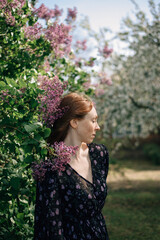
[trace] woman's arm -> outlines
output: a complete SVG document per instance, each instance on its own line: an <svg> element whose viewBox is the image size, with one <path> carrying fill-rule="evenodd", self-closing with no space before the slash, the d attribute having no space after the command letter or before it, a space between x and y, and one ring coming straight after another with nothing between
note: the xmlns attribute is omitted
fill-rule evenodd
<svg viewBox="0 0 160 240"><path fill-rule="evenodd" d="M104 144L100 145L102 146L103 155L104 161L104 166L106 167L104 167L106 178L106 180L107 182L107 178L109 169L109 153L107 148Z"/></svg>
<svg viewBox="0 0 160 240"><path fill-rule="evenodd" d="M61 210L61 197L60 199L58 180L57 173L50 170L51 171L47 171L46 175L45 180L37 182L36 200L35 211L35 217L34 236L34 240L64 240L63 231L62 215Z"/></svg>

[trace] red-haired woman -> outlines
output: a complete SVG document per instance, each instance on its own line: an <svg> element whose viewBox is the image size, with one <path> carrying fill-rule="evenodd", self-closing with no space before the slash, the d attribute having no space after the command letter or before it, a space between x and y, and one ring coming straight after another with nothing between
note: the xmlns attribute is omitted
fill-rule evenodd
<svg viewBox="0 0 160 240"><path fill-rule="evenodd" d="M35 214L35 229L34 240L41 240L107 240L109 239L104 218L101 212L104 204L107 193L106 178L107 178L109 161L108 152L104 145L92 143L96 133L100 128L97 122L97 113L92 101L87 96L75 93L70 93L63 97L59 108L69 107L63 116L55 121L49 141L51 144L62 141L68 146L79 146L78 150L74 156L71 156L71 160L65 167L64 171L58 172L58 170L52 171L48 170L43 181L37 183L37 192Z"/></svg>

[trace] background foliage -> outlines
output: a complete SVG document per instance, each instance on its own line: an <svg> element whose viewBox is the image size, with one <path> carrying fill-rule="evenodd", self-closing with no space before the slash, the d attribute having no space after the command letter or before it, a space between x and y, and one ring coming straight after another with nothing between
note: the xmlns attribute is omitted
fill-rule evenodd
<svg viewBox="0 0 160 240"><path fill-rule="evenodd" d="M127 49L129 49L129 54L116 54L112 55L111 65L112 71L112 80L114 83L110 88L105 91L104 95L98 98L98 102L97 106L101 106L99 110L101 116L103 116L102 120L102 124L104 136L115 137L126 137L138 139L139 138L145 138L151 135L159 135L160 131L160 94L159 96L160 88L160 70L159 66L160 56L160 40L159 36L160 22L160 8L154 4L154 2L150 0L149 2L150 12L153 19L149 20L143 11L139 9L136 4L136 8L135 19L127 18L123 21L123 30L116 36L126 43Z"/></svg>

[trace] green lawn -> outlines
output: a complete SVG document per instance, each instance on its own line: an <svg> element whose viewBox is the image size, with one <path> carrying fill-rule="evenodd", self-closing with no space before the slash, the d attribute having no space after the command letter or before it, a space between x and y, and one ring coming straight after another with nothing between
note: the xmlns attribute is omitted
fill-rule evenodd
<svg viewBox="0 0 160 240"><path fill-rule="evenodd" d="M105 217L108 230L110 238L110 240L160 240L160 185L159 181L155 179L155 181L148 179L141 181L130 181L129 187L127 188L126 182L124 179L124 184L120 184L120 187L118 187L118 179L116 183L117 185L115 189L115 183L108 183L109 190L105 205L103 211ZM127 167L131 169L134 168L135 170L135 165L137 165L137 173L141 170L145 169L145 171L149 170L153 170L153 175L155 170L155 166L153 166L147 162L143 161L134 161L134 164L131 164L132 161L124 161L123 159L120 163L117 171L121 170L121 167ZM111 164L110 170L111 172L113 167ZM157 168L160 169L160 167Z"/></svg>

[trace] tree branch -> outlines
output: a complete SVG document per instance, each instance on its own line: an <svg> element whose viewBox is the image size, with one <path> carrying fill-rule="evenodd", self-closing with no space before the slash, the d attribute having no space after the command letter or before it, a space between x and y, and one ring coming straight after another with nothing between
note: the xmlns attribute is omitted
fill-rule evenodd
<svg viewBox="0 0 160 240"><path fill-rule="evenodd" d="M150 110L154 111L154 108L149 106L146 106L135 101L133 97L129 96L129 97L134 105L138 108L150 109Z"/></svg>

